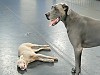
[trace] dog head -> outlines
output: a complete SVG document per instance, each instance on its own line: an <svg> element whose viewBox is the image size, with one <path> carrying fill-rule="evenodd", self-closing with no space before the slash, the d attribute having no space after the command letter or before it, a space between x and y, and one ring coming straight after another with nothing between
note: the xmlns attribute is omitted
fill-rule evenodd
<svg viewBox="0 0 100 75"><path fill-rule="evenodd" d="M58 4L54 5L51 7L51 11L46 13L47 14L45 14L47 19L51 21L50 24L50 26L54 26L55 25L60 21L64 21L66 18L67 17L69 8L67 4L65 4L61 3L63 4Z"/></svg>
<svg viewBox="0 0 100 75"><path fill-rule="evenodd" d="M24 59L23 60L23 56L23 55L19 57L21 58L17 61L17 65L21 70L25 70L27 67L27 65Z"/></svg>

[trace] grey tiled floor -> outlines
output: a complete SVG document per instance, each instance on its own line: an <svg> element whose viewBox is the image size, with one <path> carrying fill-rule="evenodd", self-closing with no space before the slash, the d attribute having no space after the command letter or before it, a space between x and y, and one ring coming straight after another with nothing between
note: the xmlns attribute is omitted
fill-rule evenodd
<svg viewBox="0 0 100 75"><path fill-rule="evenodd" d="M67 3L70 7L72 9L80 14L95 18L96 19L100 19L100 2L95 0L0 0L0 75L72 75L70 71L71 71L71 69L74 65L74 54L72 46L69 41L68 37L67 36L66 30L62 22L61 22L57 25L54 27L48 27L49 21L47 21L44 14L49 10L53 4L62 2ZM46 52L44 51L39 53L58 57L58 62L57 62L53 64L49 63L37 62L31 63L28 68L27 71L21 71L17 69L16 62L18 58L18 46L25 42L30 42L40 44L49 44L51 47L51 52ZM100 47L95 47L97 48L87 49L83 51L82 62L82 71L81 75L99 75L100 73L100 51L99 49Z"/></svg>

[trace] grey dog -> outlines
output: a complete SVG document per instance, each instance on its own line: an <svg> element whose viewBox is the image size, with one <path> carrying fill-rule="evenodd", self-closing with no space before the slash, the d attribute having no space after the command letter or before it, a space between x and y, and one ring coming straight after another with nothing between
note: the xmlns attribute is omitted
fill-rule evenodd
<svg viewBox="0 0 100 75"><path fill-rule="evenodd" d="M51 21L50 26L52 26L56 25L59 21L62 21L67 29L68 36L71 43L74 49L75 59L75 68L72 68L72 72L76 73L75 74L75 75L79 75L79 74L81 71L81 57L83 48L89 48L93 47L98 46L100 45L100 21L84 16L81 15L77 13L70 9L69 8L67 4L60 3L62 4L56 4L52 6L51 11L45 14L47 18L47 19Z"/></svg>

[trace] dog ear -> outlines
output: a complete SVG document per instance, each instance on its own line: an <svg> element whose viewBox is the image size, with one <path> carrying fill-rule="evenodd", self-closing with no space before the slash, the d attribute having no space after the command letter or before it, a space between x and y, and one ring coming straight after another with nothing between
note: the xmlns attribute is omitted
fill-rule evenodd
<svg viewBox="0 0 100 75"><path fill-rule="evenodd" d="M21 54L20 59L23 59L23 55L22 56Z"/></svg>
<svg viewBox="0 0 100 75"><path fill-rule="evenodd" d="M70 13L70 10L67 4L62 4L62 6L67 15L71 14Z"/></svg>
<svg viewBox="0 0 100 75"><path fill-rule="evenodd" d="M66 4L62 4L62 8L63 6L64 11L68 11L68 6Z"/></svg>

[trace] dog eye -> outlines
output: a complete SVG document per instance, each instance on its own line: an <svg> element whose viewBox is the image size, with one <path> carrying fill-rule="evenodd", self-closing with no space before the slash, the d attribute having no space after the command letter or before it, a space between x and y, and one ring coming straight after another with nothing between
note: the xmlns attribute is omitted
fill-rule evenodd
<svg viewBox="0 0 100 75"><path fill-rule="evenodd" d="M54 10L58 10L56 6L52 6L51 9Z"/></svg>
<svg viewBox="0 0 100 75"><path fill-rule="evenodd" d="M21 62L16 62L19 64Z"/></svg>
<svg viewBox="0 0 100 75"><path fill-rule="evenodd" d="M24 61L23 64L26 64Z"/></svg>
<svg viewBox="0 0 100 75"><path fill-rule="evenodd" d="M53 9L55 7L53 6L50 8Z"/></svg>
<svg viewBox="0 0 100 75"><path fill-rule="evenodd" d="M53 9L53 8L56 9L56 8L57 7L53 6L50 8Z"/></svg>

